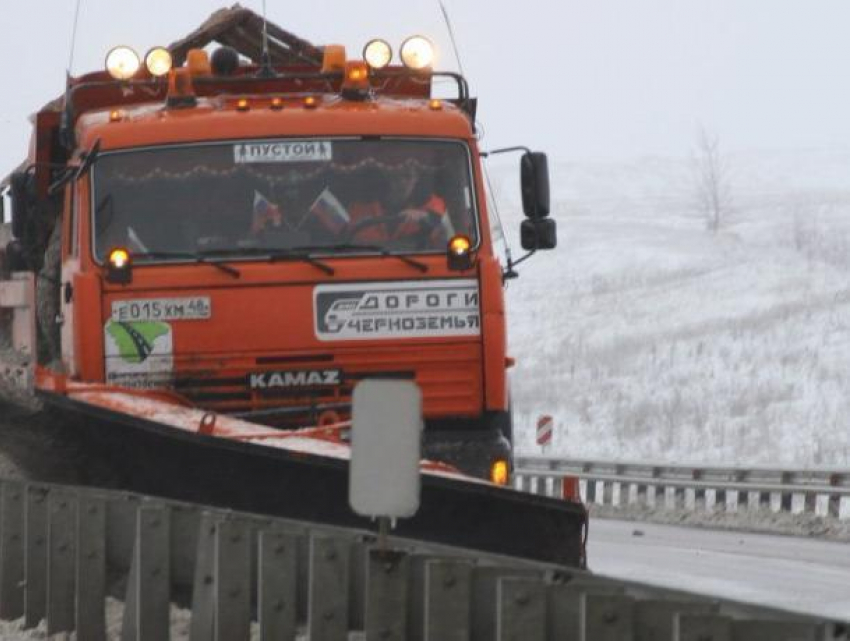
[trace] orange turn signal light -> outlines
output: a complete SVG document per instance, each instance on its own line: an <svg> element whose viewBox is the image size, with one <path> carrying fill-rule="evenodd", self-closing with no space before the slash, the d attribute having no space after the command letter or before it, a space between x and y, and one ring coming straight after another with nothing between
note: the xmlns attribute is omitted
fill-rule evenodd
<svg viewBox="0 0 850 641"><path fill-rule="evenodd" d="M497 459L491 464L490 475L490 479L493 484L503 486L507 486L509 481L509 465L507 461L503 459Z"/></svg>
<svg viewBox="0 0 850 641"><path fill-rule="evenodd" d="M114 248L109 252L107 262L107 274L106 278L108 282L122 284L126 284L130 282L132 277L131 266L131 257L129 251L124 248Z"/></svg>
<svg viewBox="0 0 850 641"><path fill-rule="evenodd" d="M472 244L469 237L461 234L452 237L449 241L447 249L448 268L455 271L463 271L471 268L473 263L473 258L471 250Z"/></svg>

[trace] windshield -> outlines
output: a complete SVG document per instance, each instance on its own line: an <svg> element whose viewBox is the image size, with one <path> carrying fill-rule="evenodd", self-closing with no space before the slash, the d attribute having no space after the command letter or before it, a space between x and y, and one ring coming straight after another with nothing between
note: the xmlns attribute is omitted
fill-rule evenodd
<svg viewBox="0 0 850 641"><path fill-rule="evenodd" d="M324 253L367 251L423 253L445 251L447 242L455 233L467 234L477 245L477 227L467 147L458 142L394 140L283 139L158 148L101 155L94 169L94 254L101 262L112 248L124 247L146 260L166 260L169 255L222 253L231 256L254 256L263 252L303 250Z"/></svg>

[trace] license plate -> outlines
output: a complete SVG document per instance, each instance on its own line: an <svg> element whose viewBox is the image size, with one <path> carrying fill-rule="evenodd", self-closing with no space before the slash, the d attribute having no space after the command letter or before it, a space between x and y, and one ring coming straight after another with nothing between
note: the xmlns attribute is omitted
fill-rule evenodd
<svg viewBox="0 0 850 641"><path fill-rule="evenodd" d="M201 320L211 319L211 302L209 297L188 297L182 298L144 299L116 301L112 303L112 320L119 322L148 321Z"/></svg>

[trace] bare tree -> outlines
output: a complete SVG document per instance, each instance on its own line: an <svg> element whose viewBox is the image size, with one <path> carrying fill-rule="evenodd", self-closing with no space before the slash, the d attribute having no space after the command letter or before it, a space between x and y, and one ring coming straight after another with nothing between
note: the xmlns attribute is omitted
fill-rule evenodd
<svg viewBox="0 0 850 641"><path fill-rule="evenodd" d="M731 194L728 171L728 167L720 151L719 137L700 126L697 138L697 144L693 160L694 170L696 207L705 220L707 229L712 232L717 232L728 216L731 209Z"/></svg>

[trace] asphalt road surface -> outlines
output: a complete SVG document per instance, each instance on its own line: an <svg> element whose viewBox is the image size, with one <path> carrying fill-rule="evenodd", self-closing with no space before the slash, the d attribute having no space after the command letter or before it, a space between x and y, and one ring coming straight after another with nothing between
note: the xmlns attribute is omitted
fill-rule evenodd
<svg viewBox="0 0 850 641"><path fill-rule="evenodd" d="M850 545L846 543L828 542L798 537L752 534L601 519L591 521L588 549L589 568L596 573L769 606L846 621L850 621Z"/></svg>

